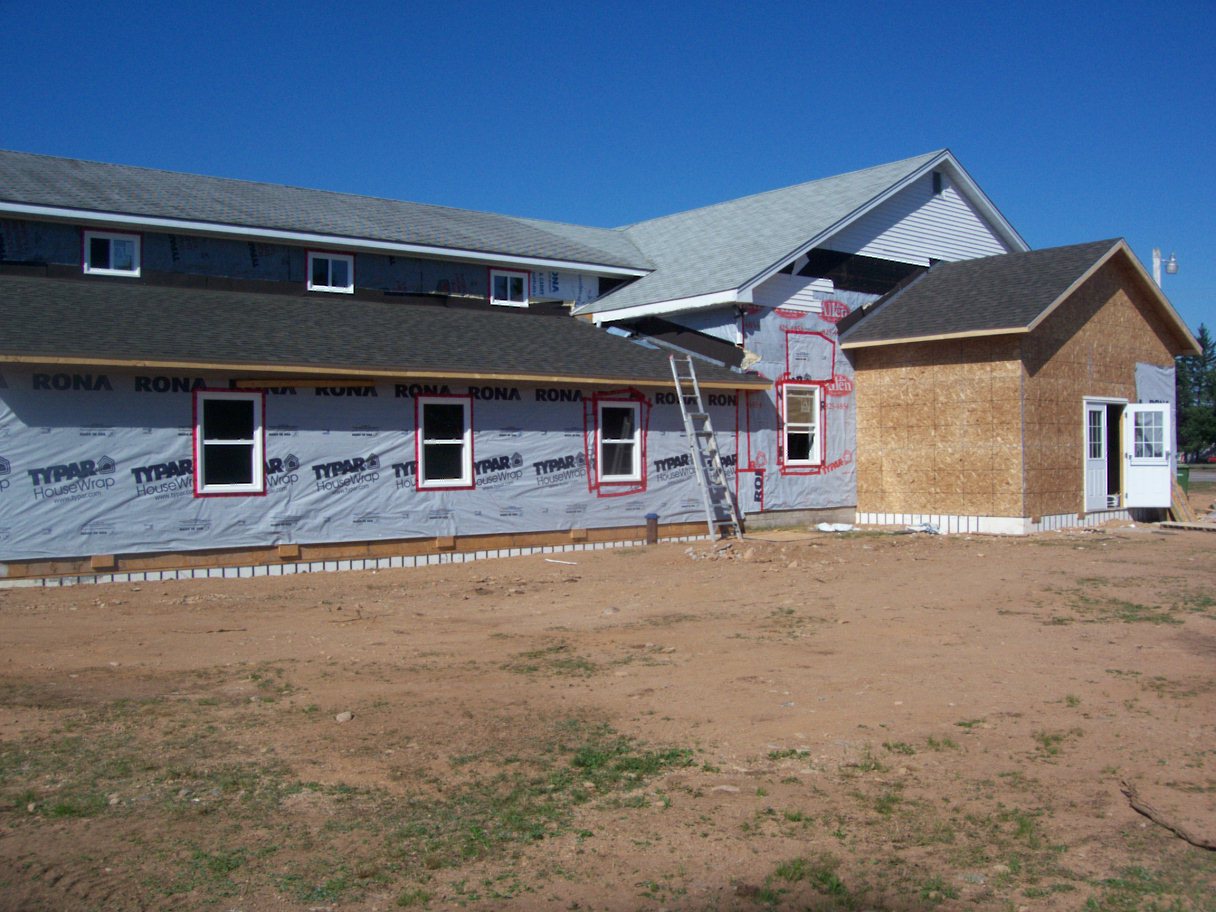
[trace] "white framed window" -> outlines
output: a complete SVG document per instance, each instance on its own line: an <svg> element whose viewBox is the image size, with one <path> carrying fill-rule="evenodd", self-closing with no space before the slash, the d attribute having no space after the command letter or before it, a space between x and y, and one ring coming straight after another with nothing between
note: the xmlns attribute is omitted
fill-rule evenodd
<svg viewBox="0 0 1216 912"><path fill-rule="evenodd" d="M259 392L200 390L195 392L194 467L196 496L264 494L264 462L263 394Z"/></svg>
<svg viewBox="0 0 1216 912"><path fill-rule="evenodd" d="M323 252L309 252L307 256L308 290L351 294L354 290L354 255Z"/></svg>
<svg viewBox="0 0 1216 912"><path fill-rule="evenodd" d="M490 270L490 299L492 304L504 306L528 307L528 288L530 273L526 272L506 270Z"/></svg>
<svg viewBox="0 0 1216 912"><path fill-rule="evenodd" d="M789 383L783 387L783 418L784 460L786 465L796 467L821 465L822 461L822 438L820 425L821 409L821 388L817 385L805 385Z"/></svg>
<svg viewBox="0 0 1216 912"><path fill-rule="evenodd" d="M599 431L597 443L597 462L599 479L603 482L640 482L642 465L641 448L640 407L637 402L610 400L598 401L597 427Z"/></svg>
<svg viewBox="0 0 1216 912"><path fill-rule="evenodd" d="M462 396L438 396L417 398L417 490L473 488L471 398Z"/></svg>
<svg viewBox="0 0 1216 912"><path fill-rule="evenodd" d="M83 270L85 274L136 277L140 276L141 266L140 248L141 240L140 235L89 230L84 230L83 235Z"/></svg>

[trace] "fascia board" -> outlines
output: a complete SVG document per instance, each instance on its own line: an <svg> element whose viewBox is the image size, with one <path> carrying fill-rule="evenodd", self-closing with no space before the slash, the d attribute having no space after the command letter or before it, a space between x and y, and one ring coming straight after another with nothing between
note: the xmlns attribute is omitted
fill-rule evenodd
<svg viewBox="0 0 1216 912"><path fill-rule="evenodd" d="M317 385L317 378L340 385L358 381L425 380L524 382L616 387L628 385L666 389L671 386L671 379L643 378L609 378L579 375L425 370L388 370L330 365L265 365L220 361L101 358L9 355L0 354L0 364L63 366L96 366L122 368L211 370L240 374L247 378L236 382L243 387L267 386L278 387ZM717 389L770 389L772 384L768 379L740 374L737 380L700 380L701 387ZM259 374L269 375L264 379L253 379Z"/></svg>
<svg viewBox="0 0 1216 912"><path fill-rule="evenodd" d="M341 236L188 220L46 206L0 201L0 212L21 216L71 221L84 224L138 228L151 228L195 234L242 239L278 240L296 244L339 250L382 252L394 254L413 254L456 261L571 270L611 276L642 277L652 270L592 263L467 250L429 245L352 238Z"/></svg>
<svg viewBox="0 0 1216 912"><path fill-rule="evenodd" d="M919 336L852 342L843 340L840 344L841 349L855 349L949 340L987 337L992 336L1025 334L1029 332L1028 327L1013 327L983 330L975 330Z"/></svg>
<svg viewBox="0 0 1216 912"><path fill-rule="evenodd" d="M637 305L610 311L589 314L596 325L623 320L663 314L708 309L726 304L751 303L751 294L744 296L736 288L701 295Z"/></svg>
<svg viewBox="0 0 1216 912"><path fill-rule="evenodd" d="M1014 248L1013 252L1023 252L1031 249L954 158L948 150L943 150L926 163L800 246L791 251L741 286L741 291L750 294L755 287L775 274L788 263L820 246L853 223L878 207L921 177L944 165L956 183L961 186L969 200L993 226L1006 242Z"/></svg>

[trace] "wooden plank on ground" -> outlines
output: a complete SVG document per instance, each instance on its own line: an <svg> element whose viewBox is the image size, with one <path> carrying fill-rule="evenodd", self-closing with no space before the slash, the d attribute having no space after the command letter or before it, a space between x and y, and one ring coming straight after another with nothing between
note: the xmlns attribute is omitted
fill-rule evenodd
<svg viewBox="0 0 1216 912"><path fill-rule="evenodd" d="M1190 523L1198 522L1199 518L1189 504L1186 494L1175 476L1172 480L1172 502L1170 511L1175 522Z"/></svg>

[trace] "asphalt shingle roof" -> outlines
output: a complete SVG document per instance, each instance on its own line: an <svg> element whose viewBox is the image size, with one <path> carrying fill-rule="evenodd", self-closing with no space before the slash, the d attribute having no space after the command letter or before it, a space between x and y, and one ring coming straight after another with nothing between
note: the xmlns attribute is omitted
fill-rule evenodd
<svg viewBox="0 0 1216 912"><path fill-rule="evenodd" d="M291 368L304 376L437 375L467 378L528 376L593 380L665 386L672 382L667 354L639 345L572 318L447 308L398 302L370 302L338 296L293 296L140 285L123 281L53 279L0 274L0 358L30 360L82 359L87 362L221 366L226 369ZM767 382L706 364L697 367L703 386L766 387Z"/></svg>
<svg viewBox="0 0 1216 912"><path fill-rule="evenodd" d="M0 150L0 201L253 228L328 235L347 239L433 246L448 249L648 270L651 265L622 231L579 226L379 198Z"/></svg>
<svg viewBox="0 0 1216 912"><path fill-rule="evenodd" d="M981 335L990 332L1025 329L1120 241L1116 239L1024 252L1013 253L935 265L908 286L880 302L873 311L841 336L844 347L937 336Z"/></svg>
<svg viewBox="0 0 1216 912"><path fill-rule="evenodd" d="M622 231L655 264L655 271L581 308L578 313L602 313L645 304L739 288L794 253L813 238L830 229L892 187L917 172L946 151L940 150L924 155L683 212L627 226Z"/></svg>

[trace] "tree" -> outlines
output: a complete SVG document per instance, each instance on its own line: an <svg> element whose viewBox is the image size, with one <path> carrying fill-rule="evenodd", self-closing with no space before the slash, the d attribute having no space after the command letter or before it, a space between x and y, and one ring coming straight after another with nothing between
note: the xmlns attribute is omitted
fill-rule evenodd
<svg viewBox="0 0 1216 912"><path fill-rule="evenodd" d="M1216 345L1206 327L1202 323L1196 338L1202 351L1199 355L1176 357L1176 396L1179 448L1184 453L1194 455L1216 446Z"/></svg>

